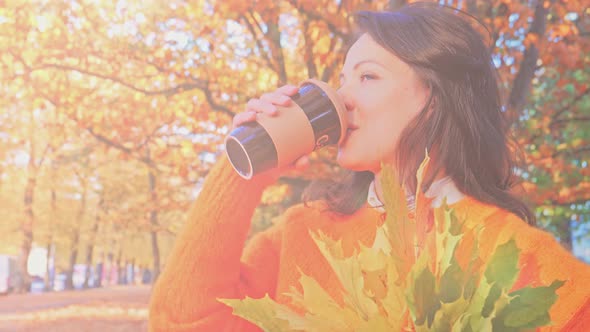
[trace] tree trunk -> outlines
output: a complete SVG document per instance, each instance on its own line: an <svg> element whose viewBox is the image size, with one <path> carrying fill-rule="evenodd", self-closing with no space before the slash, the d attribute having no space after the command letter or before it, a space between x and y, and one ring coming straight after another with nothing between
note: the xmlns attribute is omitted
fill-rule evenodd
<svg viewBox="0 0 590 332"><path fill-rule="evenodd" d="M150 211L151 237L151 241L153 260L153 264L152 283L156 281L160 273L160 256L157 231L158 225L157 197L156 186L156 178L152 170L148 168L148 175L150 195L152 204L151 203L152 208ZM147 159L150 159L150 151L146 149Z"/></svg>
<svg viewBox="0 0 590 332"><path fill-rule="evenodd" d="M532 79L533 79L540 53L537 43L531 43L525 50L520 66L513 83L508 100L507 108L510 121L515 121L522 112L526 104L530 92ZM534 17L527 35L532 34L537 36L539 41L544 39L546 28L546 21L549 8L544 5L545 1L541 0L537 0L535 8ZM556 0L551 0L550 3L553 4Z"/></svg>
<svg viewBox="0 0 590 332"><path fill-rule="evenodd" d="M32 246L33 238L33 226L35 217L33 209L34 195L36 184L36 176L37 170L34 164L34 159L31 157L29 161L28 170L28 177L25 189L24 198L25 216L21 226L21 231L23 235L20 254L18 260L19 273L21 277L21 281L18 287L18 292L26 292L30 289L31 279L30 275L28 274L27 263Z"/></svg>
<svg viewBox="0 0 590 332"><path fill-rule="evenodd" d="M69 268L67 273L66 286L65 284L66 289L74 289L74 282L73 280L75 264L76 264L79 250L80 240L81 225L84 217L86 206L87 182L83 177L79 175L79 178L82 185L82 189L80 205L79 209L75 223L72 236L72 246L70 254L69 264Z"/></svg>
<svg viewBox="0 0 590 332"><path fill-rule="evenodd" d="M74 289L74 283L73 279L75 264L77 260L79 240L79 233L76 232L73 236L72 241L72 248L70 253L69 266L67 273L67 277L65 285L65 289Z"/></svg>
<svg viewBox="0 0 590 332"><path fill-rule="evenodd" d="M21 225L22 239L19 258L18 256L18 268L20 277L20 282L17 286L17 292L29 292L31 281L31 277L28 273L27 265L33 241L33 230L35 217L33 209L34 198L38 169L36 162L36 146L34 136L35 130L33 113L31 109L29 112L29 129L28 133L29 147L29 158L27 166L27 180L24 195L24 218Z"/></svg>
<svg viewBox="0 0 590 332"><path fill-rule="evenodd" d="M117 255L116 264L117 278L116 283L117 285L122 284L123 276L123 269L121 268L122 254L122 243L119 247L119 250Z"/></svg>
<svg viewBox="0 0 590 332"><path fill-rule="evenodd" d="M562 246L571 252L573 249L573 239L572 234L571 221L569 217L563 216L561 220L557 220L556 224L559 235L559 239Z"/></svg>
<svg viewBox="0 0 590 332"><path fill-rule="evenodd" d="M288 77L285 66L285 62L280 40L281 36L279 29L278 15L272 18L272 21L267 22L267 36L271 46L271 57L274 61L276 65L276 71L278 75L279 79L276 86L282 86L288 82Z"/></svg>
<svg viewBox="0 0 590 332"><path fill-rule="evenodd" d="M158 212L154 207L150 212L150 222L152 226L151 233L151 242L153 258L153 267L152 282L156 281L160 273L160 254L159 249L157 229L158 223ZM154 174L150 170L149 175L149 182L151 194L151 198L153 203L152 206L155 206L157 195L155 189L155 182L156 180Z"/></svg>
<svg viewBox="0 0 590 332"><path fill-rule="evenodd" d="M94 245L94 240L96 236L98 229L98 221L93 225L91 237L92 238L87 246L86 255L86 261L85 259L86 269L84 283L84 288L90 288L89 281L92 273ZM99 275L98 271L94 272L95 278ZM98 281L94 279L94 286L96 286Z"/></svg>
<svg viewBox="0 0 590 332"><path fill-rule="evenodd" d="M135 262L135 258L132 258L130 261L131 270L130 271L129 279L131 284L134 285L135 285L135 281L136 277L135 272L135 266L136 266Z"/></svg>
<svg viewBox="0 0 590 332"><path fill-rule="evenodd" d="M48 242L46 250L47 250L46 259L47 264L46 267L46 274L44 282L45 286L44 287L46 292L49 292L53 290L54 280L54 260L55 254L54 252L55 248L52 239Z"/></svg>
<svg viewBox="0 0 590 332"><path fill-rule="evenodd" d="M93 261L92 259L93 255L93 251L94 245L90 242L87 246L85 264L86 265L85 269L85 273L83 287L84 289L90 288L90 286L89 282L92 272L92 265ZM92 231L95 232L95 231L97 227L93 227Z"/></svg>
<svg viewBox="0 0 590 332"><path fill-rule="evenodd" d="M101 191L93 226L92 227L86 251L86 261L85 259L86 268L84 284L84 288L89 288L89 280L91 276L92 267L93 261L93 252L101 218L101 214L103 210L104 204L104 197ZM94 271L95 278L99 275L98 271ZM94 282L94 286L98 285L96 279Z"/></svg>
<svg viewBox="0 0 590 332"><path fill-rule="evenodd" d="M312 49L313 45L309 38L309 31L310 19L305 17L303 24L303 34L305 49L305 57L308 75L308 77L313 78L318 78L318 72L314 61L314 57Z"/></svg>
<svg viewBox="0 0 590 332"><path fill-rule="evenodd" d="M50 205L51 207L51 215L49 219L48 231L46 260L47 264L46 266L45 289L46 291L50 291L53 289L54 277L54 254L53 233L54 221L57 217L57 196L55 183L53 182L52 184L50 197L51 201ZM56 175L55 168L55 163L52 163L51 167L52 171L52 179L55 179Z"/></svg>
<svg viewBox="0 0 590 332"><path fill-rule="evenodd" d="M389 10L392 11L399 9L401 7L407 3L407 0L389 0Z"/></svg>

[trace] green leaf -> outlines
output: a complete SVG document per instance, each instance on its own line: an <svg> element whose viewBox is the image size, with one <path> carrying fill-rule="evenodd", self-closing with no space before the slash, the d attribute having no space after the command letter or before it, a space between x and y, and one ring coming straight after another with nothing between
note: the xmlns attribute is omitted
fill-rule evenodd
<svg viewBox="0 0 590 332"><path fill-rule="evenodd" d="M491 288L488 295L485 300L481 315L486 318L490 316L494 309L496 301L499 299L502 293L502 289L500 285L498 283L494 283Z"/></svg>
<svg viewBox="0 0 590 332"><path fill-rule="evenodd" d="M465 272L466 279L464 279L465 285L463 293L463 299L471 301L477 290L481 281L481 277L480 272L476 271L477 267L480 266L481 259L479 256L479 235L483 227L484 226L479 225L472 231L476 234L473 239L473 247L472 247L470 260Z"/></svg>
<svg viewBox="0 0 590 332"><path fill-rule="evenodd" d="M438 269L435 273L439 276L440 271L446 271L450 266L455 254L455 251L463 236L461 233L457 233L453 234L453 229L461 229L462 225L455 216L453 210L449 210L443 203L444 213L435 213L435 224L439 225L443 225L441 233L436 235L436 256ZM443 215L442 220L438 219Z"/></svg>
<svg viewBox="0 0 590 332"><path fill-rule="evenodd" d="M457 300L461 297L464 274L459 265L454 258L450 265L443 274L440 281L440 298L441 302L445 303L449 303L453 302Z"/></svg>
<svg viewBox="0 0 590 332"><path fill-rule="evenodd" d="M499 313L492 323L499 328L515 328L519 329L526 328L536 328L550 323L549 310L557 299L556 290L563 286L564 281L555 281L549 286L532 288L528 287L515 291L510 294L513 298Z"/></svg>
<svg viewBox="0 0 590 332"><path fill-rule="evenodd" d="M463 297L466 301L472 298L476 291L478 282L478 278L476 275L472 275L472 276L468 278L466 284L465 282L465 287L463 293Z"/></svg>
<svg viewBox="0 0 590 332"><path fill-rule="evenodd" d="M434 321L434 322L431 329L429 330L436 331L451 331L452 325L452 323L455 317L454 317L453 313L446 310L448 308L441 307L442 310L438 310L435 316Z"/></svg>
<svg viewBox="0 0 590 332"><path fill-rule="evenodd" d="M514 239L510 239L509 241L497 247L490 259L484 275L490 284L495 283L502 289L507 289L511 288L519 272L517 265L520 251L517 247Z"/></svg>
<svg viewBox="0 0 590 332"><path fill-rule="evenodd" d="M448 213L450 220L450 226L449 231L451 235L456 236L460 236L462 235L463 223L459 221L459 220L452 209L448 211Z"/></svg>
<svg viewBox="0 0 590 332"><path fill-rule="evenodd" d="M416 319L416 325L423 325L427 321L428 328L432 325L436 312L440 307L440 302L436 293L436 281L434 276L429 269L423 269L417 276L413 288Z"/></svg>
<svg viewBox="0 0 590 332"><path fill-rule="evenodd" d="M473 295L469 300L469 305L464 314L461 318L461 324L458 324L461 326L461 330L469 325L472 330L477 331L481 330L487 323L482 315L482 311L486 300L489 294L492 287L486 280L480 280L477 286Z"/></svg>

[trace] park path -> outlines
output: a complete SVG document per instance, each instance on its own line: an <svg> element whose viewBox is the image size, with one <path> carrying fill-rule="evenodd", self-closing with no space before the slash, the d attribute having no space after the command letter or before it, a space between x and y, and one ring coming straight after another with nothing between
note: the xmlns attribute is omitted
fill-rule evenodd
<svg viewBox="0 0 590 332"><path fill-rule="evenodd" d="M93 332L106 331L110 332L147 331L147 310L151 286L114 286L107 288L34 294L13 294L0 297L0 332L39 332L43 331L62 332L78 331Z"/></svg>

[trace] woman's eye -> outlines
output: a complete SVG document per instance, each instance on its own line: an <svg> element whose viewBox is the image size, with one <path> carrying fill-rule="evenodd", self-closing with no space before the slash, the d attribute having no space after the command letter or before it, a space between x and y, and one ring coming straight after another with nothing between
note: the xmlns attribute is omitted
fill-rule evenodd
<svg viewBox="0 0 590 332"><path fill-rule="evenodd" d="M362 74L361 77L361 81L372 80L376 79L376 76L372 74Z"/></svg>

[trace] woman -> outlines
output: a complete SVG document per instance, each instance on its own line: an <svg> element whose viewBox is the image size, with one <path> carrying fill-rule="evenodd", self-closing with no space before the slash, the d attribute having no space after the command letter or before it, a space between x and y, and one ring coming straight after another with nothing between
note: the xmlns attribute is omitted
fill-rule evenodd
<svg viewBox="0 0 590 332"><path fill-rule="evenodd" d="M153 291L150 314L151 331L259 331L253 324L232 315L230 308L218 302L217 298L263 297L266 293L281 303L293 305L285 294L293 287L299 287L300 271L314 278L336 299L341 299L337 278L311 239L308 231L320 229L331 237L341 239L347 253L360 243L370 245L382 220L380 173L382 162L394 164L408 192L424 191L438 206L444 196L460 217L468 215L471 223L485 225L479 244L484 260L496 246L514 235L525 259L520 262L522 273L518 281L521 286L538 283L544 285L558 279L567 281L558 291L559 299L550 312L554 329L576 331L590 329L590 307L589 292L578 287L590 283L590 269L569 254L549 235L531 226L535 218L525 204L511 194L513 162L506 136L507 127L503 119L496 76L489 49L469 22L451 10L434 5L409 5L394 13L360 12L356 18L361 33L348 52L342 69L339 93L345 103L350 124L346 139L339 147L337 161L343 167L354 172L348 182L325 185L306 194L308 203L290 208L274 226L256 236L245 246L251 218L263 191L285 170L275 170L246 181L237 175L226 159L222 158L210 173L165 269ZM249 101L245 112L235 116L233 126L255 119L257 113L274 114L276 105L288 105L297 87L285 86L276 91ZM432 160L422 188L416 188L415 174L427 148ZM295 164L303 167L307 161L305 156Z"/></svg>

